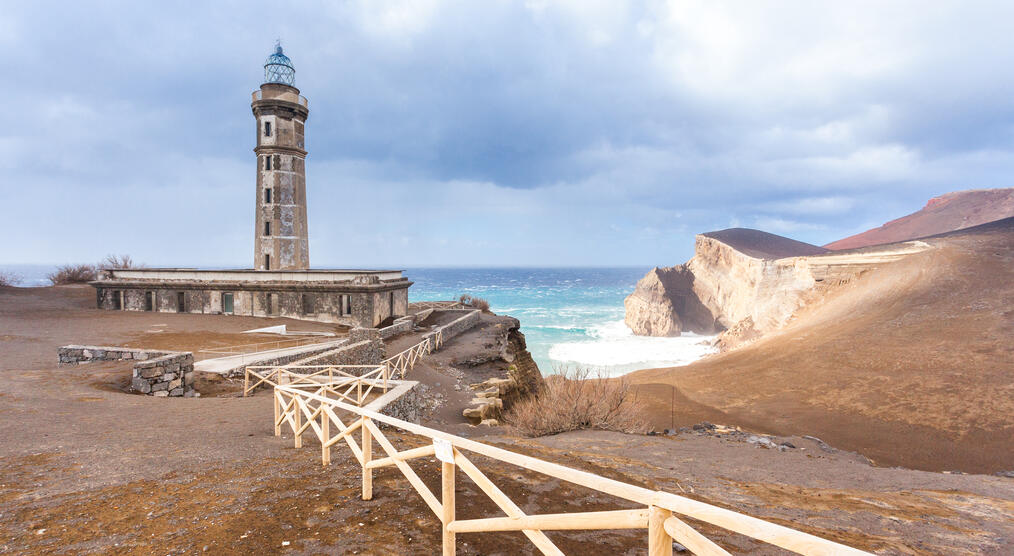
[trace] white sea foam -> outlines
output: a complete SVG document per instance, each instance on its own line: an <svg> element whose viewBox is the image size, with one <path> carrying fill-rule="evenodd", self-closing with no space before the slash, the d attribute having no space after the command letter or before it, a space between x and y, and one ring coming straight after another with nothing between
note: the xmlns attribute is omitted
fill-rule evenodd
<svg viewBox="0 0 1014 556"><path fill-rule="evenodd" d="M637 336L620 320L590 327L587 333L595 339L585 341L565 342L553 345L549 350L549 357L557 366L581 366L604 370L610 374L619 374L643 368L677 366L686 365L718 350L712 346L713 336L702 336L688 333L676 338L664 338Z"/></svg>

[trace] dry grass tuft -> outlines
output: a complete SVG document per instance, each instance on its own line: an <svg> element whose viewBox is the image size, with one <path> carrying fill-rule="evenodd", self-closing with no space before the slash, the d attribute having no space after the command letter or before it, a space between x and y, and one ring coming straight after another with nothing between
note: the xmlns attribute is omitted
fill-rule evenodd
<svg viewBox="0 0 1014 556"><path fill-rule="evenodd" d="M504 417L504 421L524 436L536 437L583 429L609 430L630 433L644 433L648 428L641 409L637 404L629 384L625 378L608 379L600 374L593 375L588 369L573 369L547 377L542 391L535 395L515 403Z"/></svg>
<svg viewBox="0 0 1014 556"><path fill-rule="evenodd" d="M23 277L17 273L4 271L0 271L0 287L12 287L22 283Z"/></svg>
<svg viewBox="0 0 1014 556"><path fill-rule="evenodd" d="M486 299L472 296L467 294L464 294L459 297L459 302L467 306L486 312L490 312L490 304Z"/></svg>
<svg viewBox="0 0 1014 556"><path fill-rule="evenodd" d="M85 283L96 279L96 272L94 266L86 264L80 264L76 265L64 265L59 267L53 272L46 276L51 281L53 285L60 285L81 283Z"/></svg>

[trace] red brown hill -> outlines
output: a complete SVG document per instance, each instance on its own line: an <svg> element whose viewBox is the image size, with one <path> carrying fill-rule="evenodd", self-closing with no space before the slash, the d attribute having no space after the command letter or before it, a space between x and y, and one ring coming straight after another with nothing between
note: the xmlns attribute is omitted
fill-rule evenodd
<svg viewBox="0 0 1014 556"><path fill-rule="evenodd" d="M824 283L814 291L814 300L796 313L790 323L748 345L682 367L639 371L627 376L649 409L658 428L691 424L704 420L784 435L814 435L836 447L857 451L882 464L933 470L957 470L989 473L1014 470L1014 312L1014 217L922 240L929 248L865 270L844 284Z"/></svg>
<svg viewBox="0 0 1014 556"><path fill-rule="evenodd" d="M823 246L834 251L909 240L971 227L1014 216L1014 188L971 190L949 193L930 199L922 210L891 221L877 228L830 243Z"/></svg>

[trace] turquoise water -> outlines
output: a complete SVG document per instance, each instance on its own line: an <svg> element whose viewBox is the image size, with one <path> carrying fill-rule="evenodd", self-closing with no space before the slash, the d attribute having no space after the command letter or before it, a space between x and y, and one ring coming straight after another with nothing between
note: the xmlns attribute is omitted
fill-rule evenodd
<svg viewBox="0 0 1014 556"><path fill-rule="evenodd" d="M619 268L492 268L488 269L434 268L406 269L406 274L414 283L409 292L411 301L431 301L457 299L463 293L487 299L495 313L510 315L520 320L530 350L544 375L566 367L586 367L614 375L644 368L681 365L695 360L712 351L705 337L688 335L677 338L650 338L634 336L623 323L624 313L623 301L648 269L644 267ZM23 286L49 285L44 276L55 267L42 265L3 267L23 275Z"/></svg>
<svg viewBox="0 0 1014 556"><path fill-rule="evenodd" d="M510 315L520 320L530 351L544 375L566 367L587 367L613 375L644 368L687 364L713 351L706 337L687 335L677 338L650 338L634 336L623 322L624 312L623 301L648 269L641 267L618 268L542 268L452 269L408 269L405 274L415 283L410 290L410 301L455 299L463 293L487 299L495 313Z"/></svg>

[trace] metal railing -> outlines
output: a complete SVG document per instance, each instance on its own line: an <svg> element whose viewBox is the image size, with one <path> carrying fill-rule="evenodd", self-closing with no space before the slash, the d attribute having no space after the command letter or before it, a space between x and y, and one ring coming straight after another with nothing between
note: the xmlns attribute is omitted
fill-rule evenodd
<svg viewBox="0 0 1014 556"><path fill-rule="evenodd" d="M322 464L327 465L331 462L331 448L344 439L362 469L362 498L369 501L373 496L373 470L395 466L435 515L442 529L442 555L454 555L456 533L520 531L544 554L564 554L543 531L563 530L647 529L648 556L671 556L675 540L696 554L723 555L729 553L679 518L688 517L798 553L810 555L869 554L859 550L806 533L675 494L636 486L485 444L391 417L361 406L363 399L350 404L335 396L337 389L329 384L310 384L305 382L274 386L274 435L280 436L282 424L288 423L294 434L295 448L302 447L302 434L311 429L321 443ZM639 509L528 515L465 456L466 451L588 488L637 504ZM456 514L455 479L458 468L508 516L472 519L463 519ZM434 457L441 463L441 499L437 498L408 464L408 460ZM376 423L387 424L427 440L428 444L398 452ZM374 442L380 446L387 457L373 459ZM354 415L348 423L339 418L338 410ZM361 433L361 442L356 444L355 432Z"/></svg>

